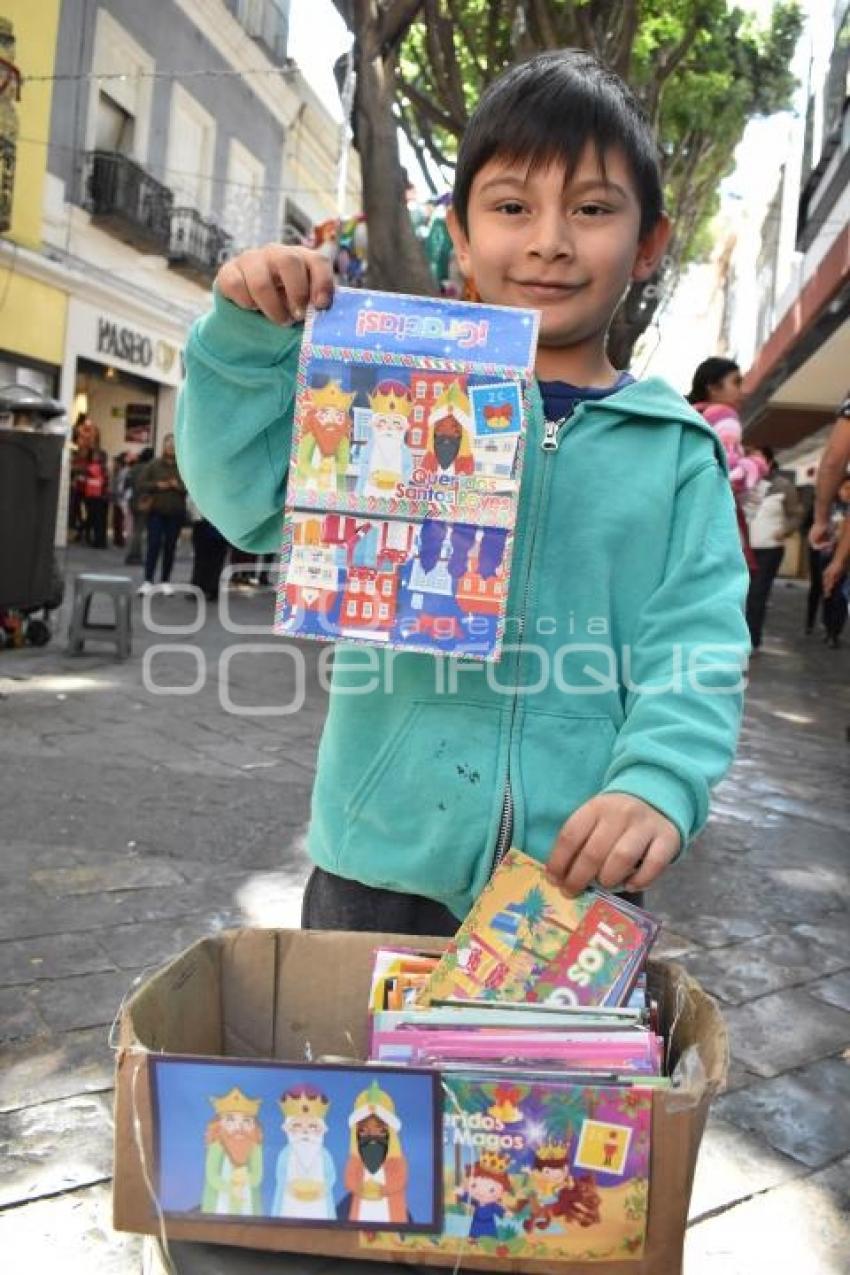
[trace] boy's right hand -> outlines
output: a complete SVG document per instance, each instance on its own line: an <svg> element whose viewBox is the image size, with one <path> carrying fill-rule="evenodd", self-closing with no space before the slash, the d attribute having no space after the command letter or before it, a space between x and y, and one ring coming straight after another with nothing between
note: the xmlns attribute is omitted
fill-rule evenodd
<svg viewBox="0 0 850 1275"><path fill-rule="evenodd" d="M271 322L287 325L304 320L308 302L321 309L331 306L335 281L330 262L318 252L301 247L271 243L259 248L245 251L224 264L218 272L214 285L220 294L241 308L262 312Z"/></svg>

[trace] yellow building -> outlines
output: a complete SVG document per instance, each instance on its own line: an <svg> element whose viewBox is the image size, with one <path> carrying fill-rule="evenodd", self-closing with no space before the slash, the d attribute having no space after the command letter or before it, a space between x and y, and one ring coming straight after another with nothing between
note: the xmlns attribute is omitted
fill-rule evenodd
<svg viewBox="0 0 850 1275"><path fill-rule="evenodd" d="M50 394L56 393L64 354L67 293L51 284L34 265L33 254L39 254L42 244L42 208L49 139L52 83L61 0L0 0L0 219L0 384L23 383Z"/></svg>

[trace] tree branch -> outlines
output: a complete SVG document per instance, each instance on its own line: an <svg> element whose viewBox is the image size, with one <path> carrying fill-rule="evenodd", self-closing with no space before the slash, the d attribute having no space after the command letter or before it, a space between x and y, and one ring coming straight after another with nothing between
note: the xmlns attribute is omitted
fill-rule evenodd
<svg viewBox="0 0 850 1275"><path fill-rule="evenodd" d="M461 5L457 0L448 0L448 8L453 22L463 41L470 59L482 81L486 83L487 77L486 68L478 61L477 42L464 17Z"/></svg>
<svg viewBox="0 0 850 1275"><path fill-rule="evenodd" d="M424 0L396 0L387 8L382 10L378 22L377 36L383 53L384 49L394 50L404 37L421 10Z"/></svg>
<svg viewBox="0 0 850 1275"><path fill-rule="evenodd" d="M653 129L657 128L659 110L664 87L691 48L702 23L703 17L702 6L696 3L681 40L671 48L666 57L658 58L653 67L652 86L647 104L647 109Z"/></svg>
<svg viewBox="0 0 850 1275"><path fill-rule="evenodd" d="M445 130L456 137L462 133L464 126L464 121L458 121L440 109L428 96L406 81L401 81L400 86L401 90L407 97L412 107L437 127Z"/></svg>
<svg viewBox="0 0 850 1275"><path fill-rule="evenodd" d="M437 197L439 193L425 162L428 152L420 134L415 128L404 103L399 100L398 107L400 125L410 146L416 156L421 172L425 179L432 195Z"/></svg>
<svg viewBox="0 0 850 1275"><path fill-rule="evenodd" d="M464 120L464 128L468 116L464 91L463 78L460 71L453 35L452 20L440 14L437 21L437 34L442 54L447 80L450 87L450 103L453 114Z"/></svg>
<svg viewBox="0 0 850 1275"><path fill-rule="evenodd" d="M560 47L561 42L552 20L551 7L547 0L532 0L530 18L536 27L541 47L547 50L552 50Z"/></svg>
<svg viewBox="0 0 850 1275"><path fill-rule="evenodd" d="M621 0L619 7L619 28L608 59L614 70L624 79L628 81L631 67L631 55L640 20L640 0Z"/></svg>

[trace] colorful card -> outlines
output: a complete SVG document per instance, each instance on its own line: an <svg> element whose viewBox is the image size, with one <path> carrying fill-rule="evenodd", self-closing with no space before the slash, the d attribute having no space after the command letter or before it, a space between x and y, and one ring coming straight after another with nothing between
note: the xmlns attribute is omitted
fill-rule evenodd
<svg viewBox="0 0 850 1275"><path fill-rule="evenodd" d="M343 640L491 660L499 658L521 476L528 388L536 347L538 312L360 290L337 289L332 309L309 313L300 358L275 631L327 641Z"/></svg>
<svg viewBox="0 0 850 1275"><path fill-rule="evenodd" d="M439 1163L441 1127L439 1083L434 1072L348 1066L282 1064L151 1055L155 1151L154 1175L160 1208L166 1217L216 1216L222 1219L290 1225L401 1231L438 1231L442 1214Z"/></svg>
<svg viewBox="0 0 850 1275"><path fill-rule="evenodd" d="M438 1251L459 1257L489 1256L527 1260L622 1261L641 1258L644 1251L648 1205L652 1093L647 1088L563 1083L453 1074L444 1075L443 1159L445 1219L441 1237L363 1234L360 1245L375 1250L428 1254Z"/></svg>
<svg viewBox="0 0 850 1275"><path fill-rule="evenodd" d="M571 900L548 879L542 864L513 848L508 852L447 949L418 999L420 1005L447 998L474 998L568 1005L617 1005L626 1002L659 927L654 918L608 893L590 889Z"/></svg>

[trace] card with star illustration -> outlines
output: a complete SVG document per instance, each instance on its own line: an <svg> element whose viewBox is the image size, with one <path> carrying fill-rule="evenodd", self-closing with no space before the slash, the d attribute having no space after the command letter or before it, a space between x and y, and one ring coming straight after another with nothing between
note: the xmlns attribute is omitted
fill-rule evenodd
<svg viewBox="0 0 850 1275"><path fill-rule="evenodd" d="M277 632L328 641L340 640L483 659L499 658L521 477L528 403L539 319L537 311L338 288L331 309L308 314L299 361L276 623Z"/></svg>

